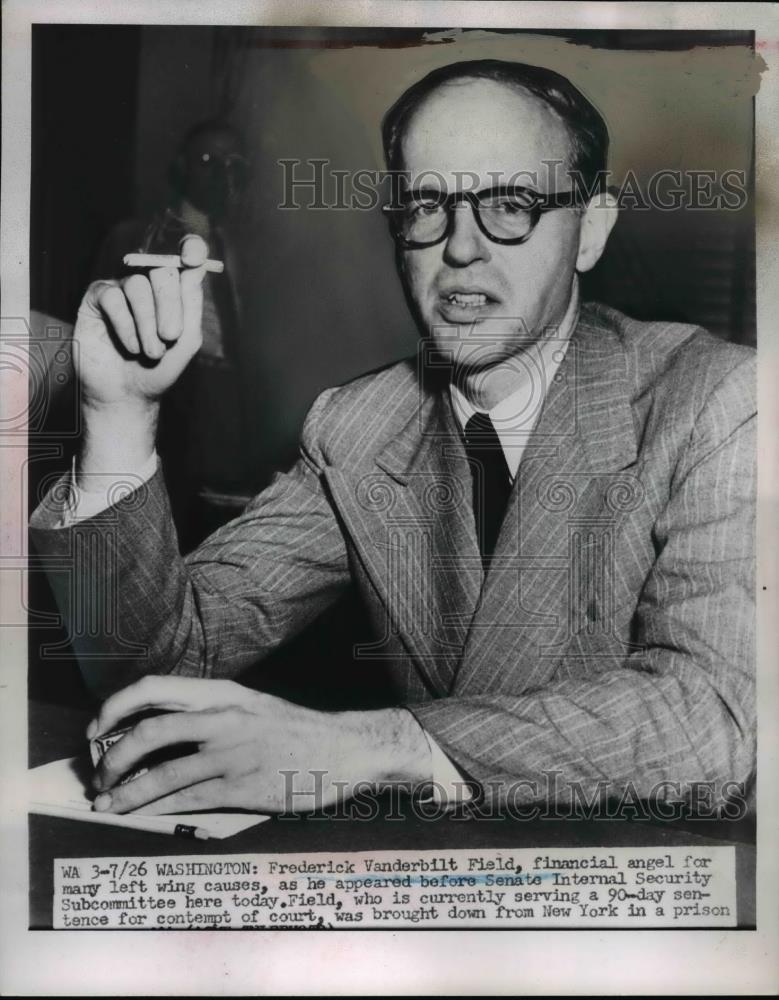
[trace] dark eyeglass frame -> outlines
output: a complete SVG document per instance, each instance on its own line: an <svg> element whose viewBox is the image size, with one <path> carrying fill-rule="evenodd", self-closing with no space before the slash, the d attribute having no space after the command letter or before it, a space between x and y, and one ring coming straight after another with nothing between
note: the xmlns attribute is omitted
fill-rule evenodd
<svg viewBox="0 0 779 1000"><path fill-rule="evenodd" d="M225 156L218 153L212 153L206 150L197 155L195 162L198 168L212 170L217 166L229 171L248 171L249 165L248 159L240 153L232 153Z"/></svg>
<svg viewBox="0 0 779 1000"><path fill-rule="evenodd" d="M447 213L447 223L441 236L431 241L420 242L406 239L400 229L402 216L407 206L383 205L382 210L389 222L393 239L404 249L421 249L431 247L443 242L451 235L454 216L452 209L455 204L466 201L471 205L478 228L491 242L503 245L520 245L530 239L542 215L555 209L572 207L583 203L579 191L573 190L543 194L532 189L516 186L497 186L477 192L455 192L448 194L443 192L418 190L410 192L405 196L408 203L415 199L437 203L437 207L444 207ZM480 212L482 201L495 196L513 196L527 201L526 210L529 214L530 227L527 233L518 237L498 237L491 234L484 225Z"/></svg>

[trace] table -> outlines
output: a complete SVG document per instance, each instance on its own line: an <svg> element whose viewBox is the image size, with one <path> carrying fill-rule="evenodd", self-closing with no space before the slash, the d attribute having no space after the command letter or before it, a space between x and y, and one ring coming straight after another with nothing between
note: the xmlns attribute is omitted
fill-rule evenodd
<svg viewBox="0 0 779 1000"><path fill-rule="evenodd" d="M30 929L49 929L52 925L53 858L192 855L198 854L293 853L466 849L518 849L530 847L706 846L735 844L737 876L737 920L739 928L749 929L755 926L755 853L753 817L737 822L703 820L678 822L615 820L534 820L525 822L507 817L465 820L449 817L426 821L410 808L364 821L311 817L275 818L226 840L195 841L32 814L29 821L30 853ZM90 716L89 708L36 701L30 702L31 767L85 751L84 731Z"/></svg>

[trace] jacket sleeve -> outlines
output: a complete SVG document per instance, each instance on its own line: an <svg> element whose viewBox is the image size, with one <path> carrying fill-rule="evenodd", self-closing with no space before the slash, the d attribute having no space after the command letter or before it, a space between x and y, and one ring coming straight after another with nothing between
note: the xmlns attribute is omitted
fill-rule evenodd
<svg viewBox="0 0 779 1000"><path fill-rule="evenodd" d="M755 630L754 575L756 456L753 366L745 363L724 379L709 395L676 466L667 501L654 525L655 561L642 589L634 619L635 641L640 648L604 668L593 666L587 677L554 678L546 687L514 696L509 693L457 697L456 685L450 698L408 707L458 767L481 785L485 798L516 804L545 800L589 802L633 794L634 798L683 801L702 795L700 784L711 783L704 796L719 804L728 799L728 783L747 782L753 772L755 752Z"/></svg>
<svg viewBox="0 0 779 1000"><path fill-rule="evenodd" d="M336 599L350 581L344 538L320 482L320 458L316 443L318 419L329 395L327 391L314 403L304 427L299 460L288 473L277 475L269 487L251 502L241 516L215 533L184 560L181 556L161 473L94 517L61 528L62 486L53 488L31 517L31 540L44 565L83 671L92 676L97 693L106 694L146 673L232 678L304 627Z"/></svg>

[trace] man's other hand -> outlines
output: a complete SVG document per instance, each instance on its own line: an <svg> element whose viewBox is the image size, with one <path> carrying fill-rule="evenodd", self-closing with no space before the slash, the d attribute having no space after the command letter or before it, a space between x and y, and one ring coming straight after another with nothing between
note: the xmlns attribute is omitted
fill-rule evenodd
<svg viewBox="0 0 779 1000"><path fill-rule="evenodd" d="M104 754L95 773L95 810L122 813L133 811L159 814L227 807L270 813L321 809L350 796L401 781L411 790L430 780L430 751L423 731L409 711L394 708L380 711L328 713L307 709L229 681L165 676L149 676L110 697L86 732L90 739L117 726L122 719L148 709L167 710L167 714L142 719ZM197 744L197 752L164 762L124 785L118 784L124 775L137 768L149 753L180 744Z"/></svg>

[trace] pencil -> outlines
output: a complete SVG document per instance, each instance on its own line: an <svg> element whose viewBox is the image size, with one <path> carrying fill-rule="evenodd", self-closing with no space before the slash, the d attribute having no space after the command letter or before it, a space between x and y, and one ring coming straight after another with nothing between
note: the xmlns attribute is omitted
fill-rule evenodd
<svg viewBox="0 0 779 1000"><path fill-rule="evenodd" d="M123 258L123 263L128 267L174 267L180 269L186 266L182 263L180 255L170 254L128 253ZM214 273L222 273L224 269L224 262L217 260L209 259L205 261L206 271Z"/></svg>
<svg viewBox="0 0 779 1000"><path fill-rule="evenodd" d="M135 814L123 814L101 813L76 807L70 807L44 803L31 803L30 811L59 818L72 819L105 825L109 825L151 832L182 836L199 840L209 839L208 831L203 828L182 823L176 818L161 816L146 816Z"/></svg>

